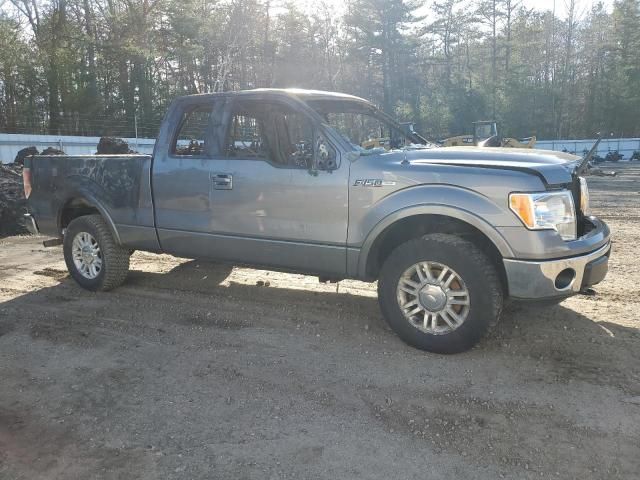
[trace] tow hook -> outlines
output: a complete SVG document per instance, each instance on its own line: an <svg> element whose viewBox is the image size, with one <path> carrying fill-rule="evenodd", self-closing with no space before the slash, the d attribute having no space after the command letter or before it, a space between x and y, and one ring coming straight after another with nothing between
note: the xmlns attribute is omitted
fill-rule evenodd
<svg viewBox="0 0 640 480"><path fill-rule="evenodd" d="M595 296L597 293L593 288L589 287L582 288L579 292L580 295L591 296Z"/></svg>

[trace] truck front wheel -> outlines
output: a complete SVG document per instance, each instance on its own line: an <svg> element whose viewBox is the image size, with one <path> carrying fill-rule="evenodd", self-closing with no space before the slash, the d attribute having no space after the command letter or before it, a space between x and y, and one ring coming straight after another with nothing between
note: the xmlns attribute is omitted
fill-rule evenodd
<svg viewBox="0 0 640 480"><path fill-rule="evenodd" d="M69 272L76 282L85 289L93 291L105 291L110 290L122 284L126 278L129 267L129 251L116 243L108 227L100 215L89 215L79 217L71 221L65 232L63 244L64 257Z"/></svg>
<svg viewBox="0 0 640 480"><path fill-rule="evenodd" d="M390 326L406 343L423 350L438 353L457 353L468 350L476 344L492 324L496 323L502 310L503 293L495 267L483 252L471 242L456 236L447 234L430 234L418 239L409 241L397 247L386 260L381 271L378 286L378 298L383 315Z"/></svg>

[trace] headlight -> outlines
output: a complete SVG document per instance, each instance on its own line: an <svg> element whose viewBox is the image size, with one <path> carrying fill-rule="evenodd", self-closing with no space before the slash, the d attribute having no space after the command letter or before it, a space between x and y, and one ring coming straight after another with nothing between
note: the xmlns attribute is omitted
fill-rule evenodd
<svg viewBox="0 0 640 480"><path fill-rule="evenodd" d="M579 177L580 187L580 210L583 215L590 215L590 200L588 187L586 179L582 177Z"/></svg>
<svg viewBox="0 0 640 480"><path fill-rule="evenodd" d="M527 228L534 230L555 229L565 241L576 239L576 217L572 194L566 190L554 192L528 193L512 193L509 197L510 208L524 224Z"/></svg>

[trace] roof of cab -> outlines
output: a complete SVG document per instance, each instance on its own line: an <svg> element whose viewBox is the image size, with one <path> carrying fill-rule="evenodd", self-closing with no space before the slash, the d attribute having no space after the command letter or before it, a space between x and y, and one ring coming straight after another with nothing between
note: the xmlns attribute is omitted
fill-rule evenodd
<svg viewBox="0 0 640 480"><path fill-rule="evenodd" d="M290 88L283 89L273 88L259 88L259 89L232 91L216 93L197 94L179 97L179 100L187 100L196 97L201 99L212 98L222 96L259 96L263 97L272 94L275 96L289 96L296 97L301 100L345 100L369 103L368 101L362 98L348 94L336 92Z"/></svg>

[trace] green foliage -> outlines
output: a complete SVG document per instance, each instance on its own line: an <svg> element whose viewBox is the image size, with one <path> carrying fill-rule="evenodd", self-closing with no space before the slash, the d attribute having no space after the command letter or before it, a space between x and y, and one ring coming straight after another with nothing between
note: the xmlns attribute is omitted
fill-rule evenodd
<svg viewBox="0 0 640 480"><path fill-rule="evenodd" d="M563 20L548 12L528 10L517 0L436 0L428 9L416 0L348 0L339 14L332 3L314 5L312 11L293 1L247 0L9 0L0 10L0 131L11 132L130 135L154 136L168 103L178 95L262 87L297 87L346 91L369 99L402 120L415 122L416 128L434 139L471 132L472 121L495 118L508 136L589 137L598 132L640 137L640 0L617 0L609 13L601 3L579 17L575 0L566 1L570 13Z"/></svg>

